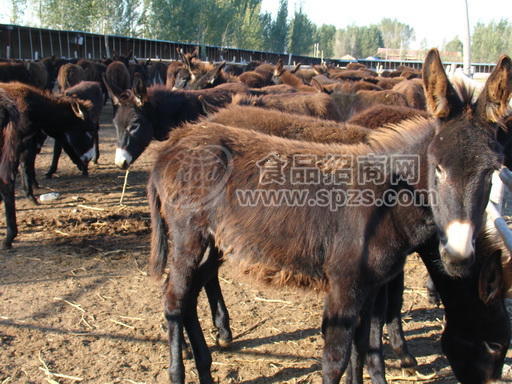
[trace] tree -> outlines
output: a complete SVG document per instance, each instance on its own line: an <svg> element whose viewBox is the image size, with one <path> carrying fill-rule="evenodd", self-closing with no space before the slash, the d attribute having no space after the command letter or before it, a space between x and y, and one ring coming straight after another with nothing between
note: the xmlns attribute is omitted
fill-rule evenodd
<svg viewBox="0 0 512 384"><path fill-rule="evenodd" d="M444 46L444 50L450 52L457 52L462 53L463 48L463 44L461 40L460 40L458 36L457 36L450 41Z"/></svg>
<svg viewBox="0 0 512 384"><path fill-rule="evenodd" d="M319 50L322 55L323 52L323 57L331 58L334 54L334 45L336 33L336 27L333 25L323 25L317 29L315 35L314 41L319 44Z"/></svg>
<svg viewBox="0 0 512 384"><path fill-rule="evenodd" d="M289 52L298 55L305 55L311 52L314 42L314 36L316 31L316 27L307 16L303 12L301 7L299 10L295 11L294 17L290 24Z"/></svg>
<svg viewBox="0 0 512 384"><path fill-rule="evenodd" d="M43 27L49 27L57 29L90 31L95 22L95 10L96 0L83 0L79 1L71 0L40 0L40 21Z"/></svg>
<svg viewBox="0 0 512 384"><path fill-rule="evenodd" d="M11 0L11 8L10 23L12 24L16 24L20 23L21 19L24 14L24 10L26 5L26 0Z"/></svg>
<svg viewBox="0 0 512 384"><path fill-rule="evenodd" d="M344 29L338 30L336 37L335 52L335 56L339 57L348 54L355 57L363 58L374 55L377 53L378 48L383 46L383 39L380 30L377 26L373 25L371 26L365 26L361 27L357 26L349 26Z"/></svg>
<svg viewBox="0 0 512 384"><path fill-rule="evenodd" d="M512 54L512 24L505 19L502 19L498 21L493 21L487 24L479 23L476 24L473 32L472 41L472 58L474 62L496 62L500 55L505 54Z"/></svg>
<svg viewBox="0 0 512 384"><path fill-rule="evenodd" d="M406 24L402 23L397 20L388 18L384 18L378 25L378 27L381 33L385 48L393 48L397 49L402 48L408 48L410 44L414 37L414 29L410 26Z"/></svg>
<svg viewBox="0 0 512 384"><path fill-rule="evenodd" d="M288 19L288 0L280 0L279 8L277 13L276 18L272 25L270 33L270 50L274 52L285 52L287 47L288 39L288 33L289 27L287 19Z"/></svg>

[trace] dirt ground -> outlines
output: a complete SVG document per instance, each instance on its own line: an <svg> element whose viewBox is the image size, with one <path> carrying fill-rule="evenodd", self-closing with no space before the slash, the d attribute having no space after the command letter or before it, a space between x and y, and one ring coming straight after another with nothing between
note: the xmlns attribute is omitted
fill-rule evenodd
<svg viewBox="0 0 512 384"><path fill-rule="evenodd" d="M119 204L124 174L114 166L115 134L109 119L112 110L107 105L102 126L100 165L92 167L89 178L83 178L67 157L62 157L57 177L46 181L43 176L51 156L51 142L47 143L37 161L38 179L41 185L38 194L55 191L62 195L58 200L34 206L18 192L18 215L19 235L12 250L0 252L0 383L167 383L168 352L160 296L160 286L148 278L146 268L149 245L150 222L145 193L145 186L152 155L151 146L131 169L123 205ZM319 329L322 309L322 297L318 294L291 289L277 290L241 279L225 265L221 274L221 284L230 313L234 339L232 347L224 352L216 348L206 299L202 294L199 311L205 334L213 352L213 376L220 383L266 384L273 383L321 383L320 364L322 342ZM386 347L388 381L398 383L456 383L446 360L442 355L439 340L442 329L443 310L429 305L424 287L426 272L419 259L410 256L406 269L406 285L403 321L411 351L420 362L416 372L400 370L390 348ZM186 362L187 382L198 382L193 362ZM5 232L5 220L1 212L0 234Z"/></svg>

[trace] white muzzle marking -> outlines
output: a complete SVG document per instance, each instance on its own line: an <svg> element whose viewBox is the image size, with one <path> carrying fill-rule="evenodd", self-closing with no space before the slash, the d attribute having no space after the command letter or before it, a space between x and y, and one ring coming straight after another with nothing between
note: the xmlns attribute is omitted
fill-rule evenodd
<svg viewBox="0 0 512 384"><path fill-rule="evenodd" d="M471 222L455 220L448 224L445 230L447 241L444 247L448 253L456 257L463 259L470 257L474 252L473 238L474 228Z"/></svg>
<svg viewBox="0 0 512 384"><path fill-rule="evenodd" d="M115 163L118 167L122 168L126 165L130 165L132 160L132 156L125 150L120 148L116 148L115 157Z"/></svg>
<svg viewBox="0 0 512 384"><path fill-rule="evenodd" d="M93 147L81 156L81 160L84 162L88 162L92 160L96 155L96 147L94 144Z"/></svg>

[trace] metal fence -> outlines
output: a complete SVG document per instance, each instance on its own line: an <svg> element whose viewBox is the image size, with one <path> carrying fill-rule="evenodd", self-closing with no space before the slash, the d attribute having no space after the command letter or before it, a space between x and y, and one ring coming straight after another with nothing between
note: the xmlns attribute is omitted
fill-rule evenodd
<svg viewBox="0 0 512 384"><path fill-rule="evenodd" d="M0 58L7 59L34 60L47 56L54 55L58 57L99 59L112 56L113 52L126 55L131 50L136 58L144 59L151 58L159 58L165 60L177 60L176 48L181 48L185 51L191 51L198 45L171 41L156 40L90 33L78 31L64 31L5 24L0 24ZM200 45L201 58L208 61L225 61L237 63L245 63L256 60L276 63L279 58L288 64L299 63L306 65L320 64L322 59L315 57L258 51L206 45ZM380 67L384 69L393 70L402 65L407 65L418 69L422 68L423 62L419 61L389 60L369 60L365 59L351 60L327 59L326 61L341 66L345 66L353 60L372 68ZM475 73L490 73L496 64L473 64ZM458 65L462 66L462 63L446 63Z"/></svg>

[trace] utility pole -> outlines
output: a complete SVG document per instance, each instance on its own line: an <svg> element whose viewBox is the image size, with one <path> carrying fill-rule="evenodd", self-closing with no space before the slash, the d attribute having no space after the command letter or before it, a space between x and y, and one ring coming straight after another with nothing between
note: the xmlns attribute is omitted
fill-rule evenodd
<svg viewBox="0 0 512 384"><path fill-rule="evenodd" d="M469 19L468 4L468 0L464 0L465 2L465 35L463 41L463 70L466 75L471 76L471 41L470 26Z"/></svg>

